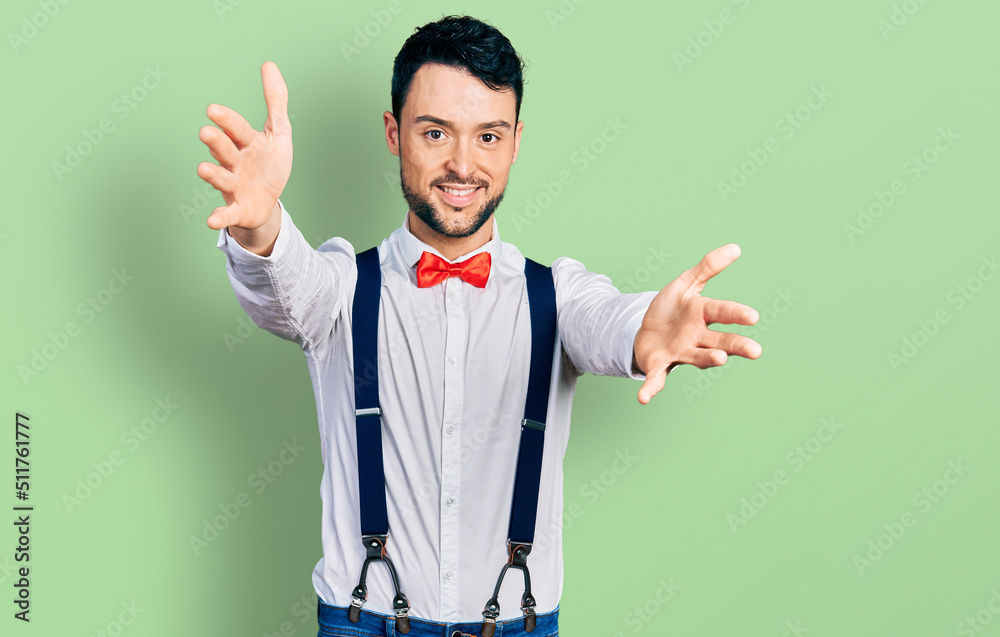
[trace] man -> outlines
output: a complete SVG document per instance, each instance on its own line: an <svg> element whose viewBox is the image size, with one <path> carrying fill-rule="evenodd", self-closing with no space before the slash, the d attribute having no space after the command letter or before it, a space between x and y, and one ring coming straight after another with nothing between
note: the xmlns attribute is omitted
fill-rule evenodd
<svg viewBox="0 0 1000 637"><path fill-rule="evenodd" d="M362 257L345 238L332 238L313 251L278 200L291 171L292 149L285 83L273 62L265 62L261 71L268 116L262 131L256 131L236 112L213 103L206 112L218 127L204 126L199 135L219 164L201 162L197 173L222 193L226 204L208 216L208 226L217 230L235 295L257 325L300 345L306 356L316 396L324 471L321 485L323 555L313 573L322 633L362 635L557 635L558 603L562 588L562 473L575 381L585 372L644 380L637 397L643 405L662 389L668 372L680 363L705 368L724 364L729 354L757 359L762 347L747 337L708 329L709 323L754 324L759 315L746 305L701 297L704 284L740 256L735 243L717 249L660 291L621 295L606 276L587 271L580 262L562 256L550 266L557 321L551 369L543 424L522 416L529 384L529 357L540 341L530 318L540 305L525 287L529 264L516 247L500 240L494 216L519 150L524 123L519 120L523 64L506 37L492 27L472 18L451 16L419 28L394 59L391 111L383 113L386 147L400 159L401 186L409 208L401 226L378 246L374 283L362 282ZM525 430L543 430L533 543L511 543L512 500ZM368 534L362 545L366 486L370 457L360 451L364 423L373 423L384 485L367 493L384 494L389 534ZM509 566L526 570L530 561L531 590L522 595L520 579L501 588L496 575ZM363 329L377 329L377 356L362 358L356 337ZM377 408L356 408L355 389L377 381ZM378 312L362 326L359 299L372 288Z"/></svg>

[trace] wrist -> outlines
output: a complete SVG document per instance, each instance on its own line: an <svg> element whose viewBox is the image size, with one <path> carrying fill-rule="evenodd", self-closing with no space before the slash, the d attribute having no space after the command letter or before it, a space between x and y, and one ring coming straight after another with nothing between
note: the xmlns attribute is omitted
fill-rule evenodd
<svg viewBox="0 0 1000 637"><path fill-rule="evenodd" d="M272 210L271 216L265 224L257 228L249 229L236 226L227 227L228 234L242 247L248 251L263 257L270 256L274 248L281 227L281 209L276 201Z"/></svg>

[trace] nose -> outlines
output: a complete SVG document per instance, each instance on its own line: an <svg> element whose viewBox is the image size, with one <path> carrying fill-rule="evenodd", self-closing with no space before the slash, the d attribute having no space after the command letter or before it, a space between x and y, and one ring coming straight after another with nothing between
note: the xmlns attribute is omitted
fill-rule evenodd
<svg viewBox="0 0 1000 637"><path fill-rule="evenodd" d="M446 166L447 170L453 173L461 180L467 182L470 180L474 170L472 158L472 153L469 147L461 141L458 141L452 145Z"/></svg>

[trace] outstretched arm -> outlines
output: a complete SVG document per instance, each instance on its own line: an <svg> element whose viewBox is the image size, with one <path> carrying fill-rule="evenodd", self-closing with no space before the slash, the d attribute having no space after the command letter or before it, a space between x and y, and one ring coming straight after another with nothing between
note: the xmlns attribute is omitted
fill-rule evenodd
<svg viewBox="0 0 1000 637"><path fill-rule="evenodd" d="M638 401L646 405L664 386L667 374L679 364L691 364L703 369L724 364L730 354L756 359L762 354L762 347L756 341L738 334L709 330L712 323L754 325L760 316L753 308L739 303L708 298L700 295L707 281L727 267L740 256L739 245L729 244L709 252L697 265L683 273L661 290L649 305L636 336L633 351L633 365L647 376L638 393Z"/></svg>
<svg viewBox="0 0 1000 637"><path fill-rule="evenodd" d="M207 225L219 233L217 247L226 254L226 267L236 299L256 325L301 346L303 350L317 352L330 342L329 337L345 310L350 308L347 296L356 273L354 248L345 240L335 236L317 251L311 247L278 201L290 175L292 160L291 129L287 114L287 86L274 62L264 62L261 72L267 115L262 131L257 131L237 112L217 104L208 106L207 115L218 126L202 126L199 136L219 164L204 162L198 165L198 175L222 193L226 205L217 208L207 217Z"/></svg>

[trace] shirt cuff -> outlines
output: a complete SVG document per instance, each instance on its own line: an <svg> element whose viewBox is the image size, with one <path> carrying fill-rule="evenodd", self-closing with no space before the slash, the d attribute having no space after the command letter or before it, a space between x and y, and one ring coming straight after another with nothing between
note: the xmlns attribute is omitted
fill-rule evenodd
<svg viewBox="0 0 1000 637"><path fill-rule="evenodd" d="M629 378L645 381L646 377L645 373L640 372L634 373L632 363L634 352L634 341L641 324L649 305L658 293L658 291L648 291L639 293L643 300L641 307L633 316L628 319L623 328L623 333L624 341L621 345L620 355L625 362L624 367L627 372Z"/></svg>
<svg viewBox="0 0 1000 637"><path fill-rule="evenodd" d="M281 212L281 220L278 234L271 252L269 256L261 256L246 249L234 238L229 235L228 228L221 228L216 247L228 255L235 263L243 265L256 265L266 263L272 263L280 259L286 250L291 232L292 224L290 216L279 199L277 202Z"/></svg>

